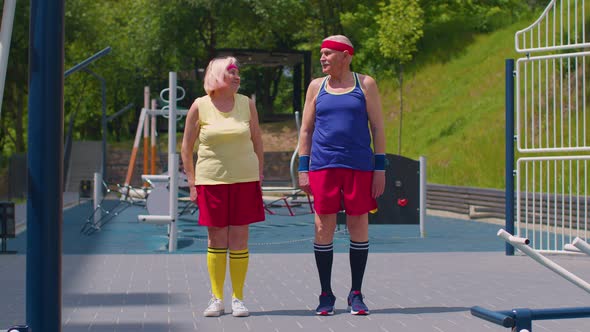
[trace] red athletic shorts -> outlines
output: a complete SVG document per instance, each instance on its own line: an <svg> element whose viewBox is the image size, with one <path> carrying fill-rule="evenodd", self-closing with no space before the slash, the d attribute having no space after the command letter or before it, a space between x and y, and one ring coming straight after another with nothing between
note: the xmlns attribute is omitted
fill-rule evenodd
<svg viewBox="0 0 590 332"><path fill-rule="evenodd" d="M198 221L199 225L211 227L221 227L247 225L255 222L264 221L265 219L260 181L242 183L211 185L196 185L197 195L197 201L199 209L199 216Z"/></svg>
<svg viewBox="0 0 590 332"><path fill-rule="evenodd" d="M377 202L371 195L373 176L373 171L362 171L344 168L331 168L309 172L309 178L311 190L314 198L314 207L317 214L335 214L344 208L347 215L361 215L377 208ZM342 202L345 204L342 208Z"/></svg>

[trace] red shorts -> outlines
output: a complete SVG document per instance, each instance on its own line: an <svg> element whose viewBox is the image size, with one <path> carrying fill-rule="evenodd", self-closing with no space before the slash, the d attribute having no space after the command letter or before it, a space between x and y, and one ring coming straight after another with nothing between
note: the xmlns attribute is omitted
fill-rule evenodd
<svg viewBox="0 0 590 332"><path fill-rule="evenodd" d="M199 225L211 227L221 227L246 225L265 220L265 215L263 206L262 193L259 181L242 183L211 185L196 185L197 195L197 201L199 209L199 216L198 221Z"/></svg>
<svg viewBox="0 0 590 332"><path fill-rule="evenodd" d="M348 215L361 215L369 212L377 208L377 202L372 196L372 191L373 171L362 171L344 168L331 168L309 172L309 180L311 189L314 199L314 207L317 214L334 214L341 211L343 207ZM344 205L342 208L342 201Z"/></svg>

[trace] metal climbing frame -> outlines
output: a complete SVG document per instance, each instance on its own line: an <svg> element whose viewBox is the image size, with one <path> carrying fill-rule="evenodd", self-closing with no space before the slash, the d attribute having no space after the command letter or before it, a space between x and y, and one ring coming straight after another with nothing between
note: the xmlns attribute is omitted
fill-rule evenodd
<svg viewBox="0 0 590 332"><path fill-rule="evenodd" d="M515 174L516 234L531 239L531 247L540 252L565 253L564 246L576 237L588 238L588 224L590 187L589 166L590 137L587 129L590 116L587 112L586 88L586 73L590 56L590 45L585 35L586 8L584 0L553 0L531 26L515 33L515 50L525 56L517 60L514 73L515 117L516 123L514 133L518 154Z"/></svg>
<svg viewBox="0 0 590 332"><path fill-rule="evenodd" d="M585 33L586 9L585 0L553 0L533 24L515 34L515 50L526 55L516 61L515 71L511 72L514 61L507 60L506 101L506 155L507 159L506 212L506 226L508 231L501 229L497 234L508 243L507 254L511 254L510 248L515 248L590 294L590 284L546 257L542 253L565 253L571 251L590 253L590 246L582 239L587 239L590 185L588 163L590 158L587 154L590 148L587 130L586 93L586 67L590 53ZM471 310L472 315L519 332L532 332L532 320L547 320L590 317L590 307L539 309L514 309L510 311L492 311L475 305ZM513 161L515 156L512 134L519 153L514 174L517 182L512 182ZM516 219L516 228L513 232L513 215ZM511 109L515 103L515 114ZM512 123L515 117L516 125Z"/></svg>

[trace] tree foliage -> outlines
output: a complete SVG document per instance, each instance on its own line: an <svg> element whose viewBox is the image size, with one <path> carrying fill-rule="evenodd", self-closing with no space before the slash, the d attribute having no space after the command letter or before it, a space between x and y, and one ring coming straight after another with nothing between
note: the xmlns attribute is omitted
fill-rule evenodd
<svg viewBox="0 0 590 332"><path fill-rule="evenodd" d="M355 46L354 70L370 74L378 78L395 73L390 61L409 62L415 55L438 51L433 36L449 27L449 22L460 22L457 26L475 33L490 31L527 12L538 0L366 0L206 0L66 0L65 27L65 69L69 68L110 45L112 52L88 67L107 81L107 114L111 115L132 102L136 107L109 124L109 139L124 139L133 136L138 113L143 104L143 86L151 86L153 97L167 85L168 71L178 71L180 83L188 92L182 106L187 107L195 97L203 94L202 84L196 70L205 67L217 48L246 48L266 50L296 49L312 51L313 76L322 75L319 63L319 44L327 35L342 34L349 36ZM0 126L0 143L3 157L26 149L29 1L17 1L17 5ZM66 77L64 91L65 121L73 120L74 139L100 139L101 95L99 82L94 76L82 71ZM292 89L291 78L292 67L250 67L243 70L243 93L257 93L261 113L290 109Z"/></svg>
<svg viewBox="0 0 590 332"><path fill-rule="evenodd" d="M380 3L380 12L376 18L379 27L378 36L379 50L385 57L394 59L398 62L403 64L412 60L413 55L417 50L417 43L423 35L422 27L424 23L423 12L418 0L390 0L388 4Z"/></svg>

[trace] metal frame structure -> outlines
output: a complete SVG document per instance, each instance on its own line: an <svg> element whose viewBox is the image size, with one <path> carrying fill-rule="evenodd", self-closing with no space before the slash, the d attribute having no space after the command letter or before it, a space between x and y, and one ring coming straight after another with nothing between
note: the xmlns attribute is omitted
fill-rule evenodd
<svg viewBox="0 0 590 332"><path fill-rule="evenodd" d="M590 246L583 240L588 238L588 222L590 191L589 163L590 139L587 135L586 88L586 62L590 62L590 43L586 43L585 28L585 0L552 0L537 20L528 27L515 33L515 50L526 55L515 62L509 58L506 63L506 230L500 229L497 235L506 242L506 255L513 255L515 248L590 294L590 284L546 257L542 253L590 253ZM534 320L548 320L590 317L590 307L538 309L514 309L510 311L494 311L477 306L471 308L472 315L518 332L532 332ZM514 168L515 144L519 155Z"/></svg>
<svg viewBox="0 0 590 332"><path fill-rule="evenodd" d="M61 281L63 205L63 117L65 0L50 1L30 0L29 74L28 123L27 188L27 253L26 276L26 299L27 325L34 331L56 332L61 331L61 300L62 292Z"/></svg>
<svg viewBox="0 0 590 332"><path fill-rule="evenodd" d="M1 116L1 110L7 69L11 39L12 32L16 7L16 0L5 0L4 3L2 19L0 30L0 118Z"/></svg>
<svg viewBox="0 0 590 332"><path fill-rule="evenodd" d="M493 311L479 306L475 306L470 309L472 315L504 327L509 328L516 332L533 332L533 320L550 320L563 319L586 318L590 317L590 307L580 307L537 309L520 308L507 311ZM541 254L529 246L531 240L512 235L503 229L499 229L497 235L511 245L517 248L528 256L590 294L590 284L579 277ZM568 250L579 253L585 253L590 255L590 245L578 237L570 244L566 245Z"/></svg>
<svg viewBox="0 0 590 332"><path fill-rule="evenodd" d="M180 114L187 115L177 110L176 100L182 99L177 97L177 72L169 72L169 88L165 89L160 93L160 97L166 101L164 94L168 91L168 103L167 107L168 125L168 175L142 175L143 180L154 183L168 183L169 196L168 197L168 214L156 215L139 215L137 220L148 223L162 225L168 225L168 230L169 244L168 248L169 252L174 252L177 248L177 227L176 222L178 215L178 179L179 157L176 151L176 128L177 116ZM142 132L141 125L148 125L144 120L148 114L165 114L166 109L158 110L148 110L144 108L142 110L136 136L136 144ZM136 145L134 143L134 150Z"/></svg>
<svg viewBox="0 0 590 332"><path fill-rule="evenodd" d="M590 63L590 46L585 33L586 9L585 0L552 0L535 23L515 34L515 47L517 52L524 53L524 57L517 59L512 74L508 69L513 62L507 61L507 126L506 130L507 148L507 180L514 174L515 183L507 183L507 201L512 201L511 192L515 192L515 208L506 206L507 229L510 233L531 239L531 247L540 252L568 253L563 247L577 236L588 240L590 207L590 181L589 170L590 134L587 129L590 117L587 111L586 84L586 68ZM514 170L514 147L512 143L516 146L518 156ZM511 228L511 215L516 219L515 228Z"/></svg>

